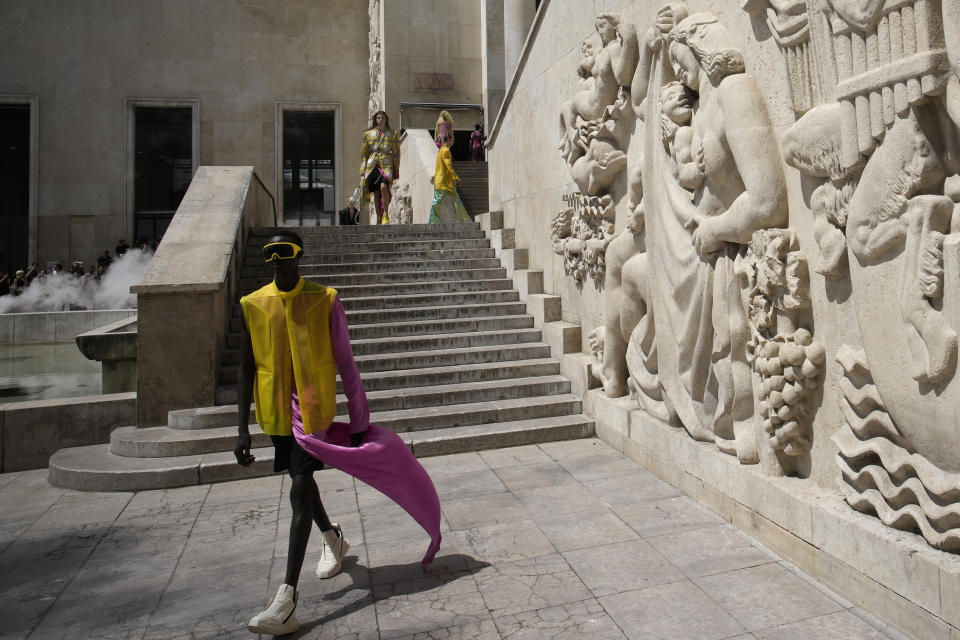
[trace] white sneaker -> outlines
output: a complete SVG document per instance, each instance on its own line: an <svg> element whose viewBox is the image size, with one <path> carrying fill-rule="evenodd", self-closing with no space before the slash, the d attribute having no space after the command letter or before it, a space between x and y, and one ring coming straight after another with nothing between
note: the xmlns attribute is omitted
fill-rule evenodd
<svg viewBox="0 0 960 640"><path fill-rule="evenodd" d="M338 574L341 570L343 557L345 556L350 547L348 540L344 537L340 527L337 523L332 523L332 532L325 532L323 535L323 541L321 558L318 563L316 571L318 578L324 579L332 577Z"/></svg>
<svg viewBox="0 0 960 640"><path fill-rule="evenodd" d="M301 626L294 614L296 603L296 593L293 587L287 584L282 584L275 597L268 602L266 609L252 618L248 624L248 628L252 633L261 634L281 635L296 632Z"/></svg>

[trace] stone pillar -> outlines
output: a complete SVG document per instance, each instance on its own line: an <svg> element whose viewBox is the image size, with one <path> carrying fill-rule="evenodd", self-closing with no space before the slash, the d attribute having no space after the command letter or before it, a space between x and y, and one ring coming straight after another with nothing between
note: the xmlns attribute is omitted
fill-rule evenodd
<svg viewBox="0 0 960 640"><path fill-rule="evenodd" d="M527 35L536 13L536 5L535 0L503 0L503 21L505 68L505 85L509 86L516 70Z"/></svg>
<svg viewBox="0 0 960 640"><path fill-rule="evenodd" d="M482 65L484 120L484 130L488 132L494 123L505 95L504 20L504 0L482 0L481 13Z"/></svg>

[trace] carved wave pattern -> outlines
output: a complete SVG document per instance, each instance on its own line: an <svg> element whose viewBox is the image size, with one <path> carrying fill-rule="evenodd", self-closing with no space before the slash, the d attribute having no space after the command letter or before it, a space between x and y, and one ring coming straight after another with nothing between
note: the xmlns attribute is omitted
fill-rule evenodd
<svg viewBox="0 0 960 640"><path fill-rule="evenodd" d="M945 551L960 552L960 474L946 472L918 454L913 453L886 410L870 374L863 351L844 346L838 351L837 360L845 373L839 384L845 397L842 406L846 424L832 437L839 449L838 463L843 481L841 485L846 502L857 511L876 514L887 526L906 531L919 531L932 546Z"/></svg>

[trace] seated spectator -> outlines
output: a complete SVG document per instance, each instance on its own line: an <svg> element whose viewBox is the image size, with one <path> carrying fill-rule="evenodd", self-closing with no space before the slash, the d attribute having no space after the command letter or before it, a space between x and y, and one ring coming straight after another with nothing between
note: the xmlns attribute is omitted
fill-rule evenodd
<svg viewBox="0 0 960 640"><path fill-rule="evenodd" d="M28 285L38 276L40 271L38 263L34 262L27 270L24 276L26 285Z"/></svg>
<svg viewBox="0 0 960 640"><path fill-rule="evenodd" d="M339 211L339 221L340 225L359 225L360 212L358 208L354 196L347 199L347 206Z"/></svg>
<svg viewBox="0 0 960 640"><path fill-rule="evenodd" d="M130 248L125 239L121 238L115 248L115 253L118 258L126 253L129 248Z"/></svg>

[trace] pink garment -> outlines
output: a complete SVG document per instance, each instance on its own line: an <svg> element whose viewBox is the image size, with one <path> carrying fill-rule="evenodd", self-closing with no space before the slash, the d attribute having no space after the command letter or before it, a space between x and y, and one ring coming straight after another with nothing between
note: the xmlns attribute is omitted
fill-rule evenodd
<svg viewBox="0 0 960 640"><path fill-rule="evenodd" d="M441 543L440 523L441 513L438 495L430 477L401 438L388 429L369 424L369 407L350 345L344 308L337 297L331 314L330 329L333 350L348 403L350 423L334 421L327 430L309 435L304 433L298 398L294 391L292 401L292 421L293 433L301 447L313 457L366 483L390 498L411 515L432 538L421 564L424 572L433 560ZM350 447L350 435L367 429L368 433L360 447Z"/></svg>

